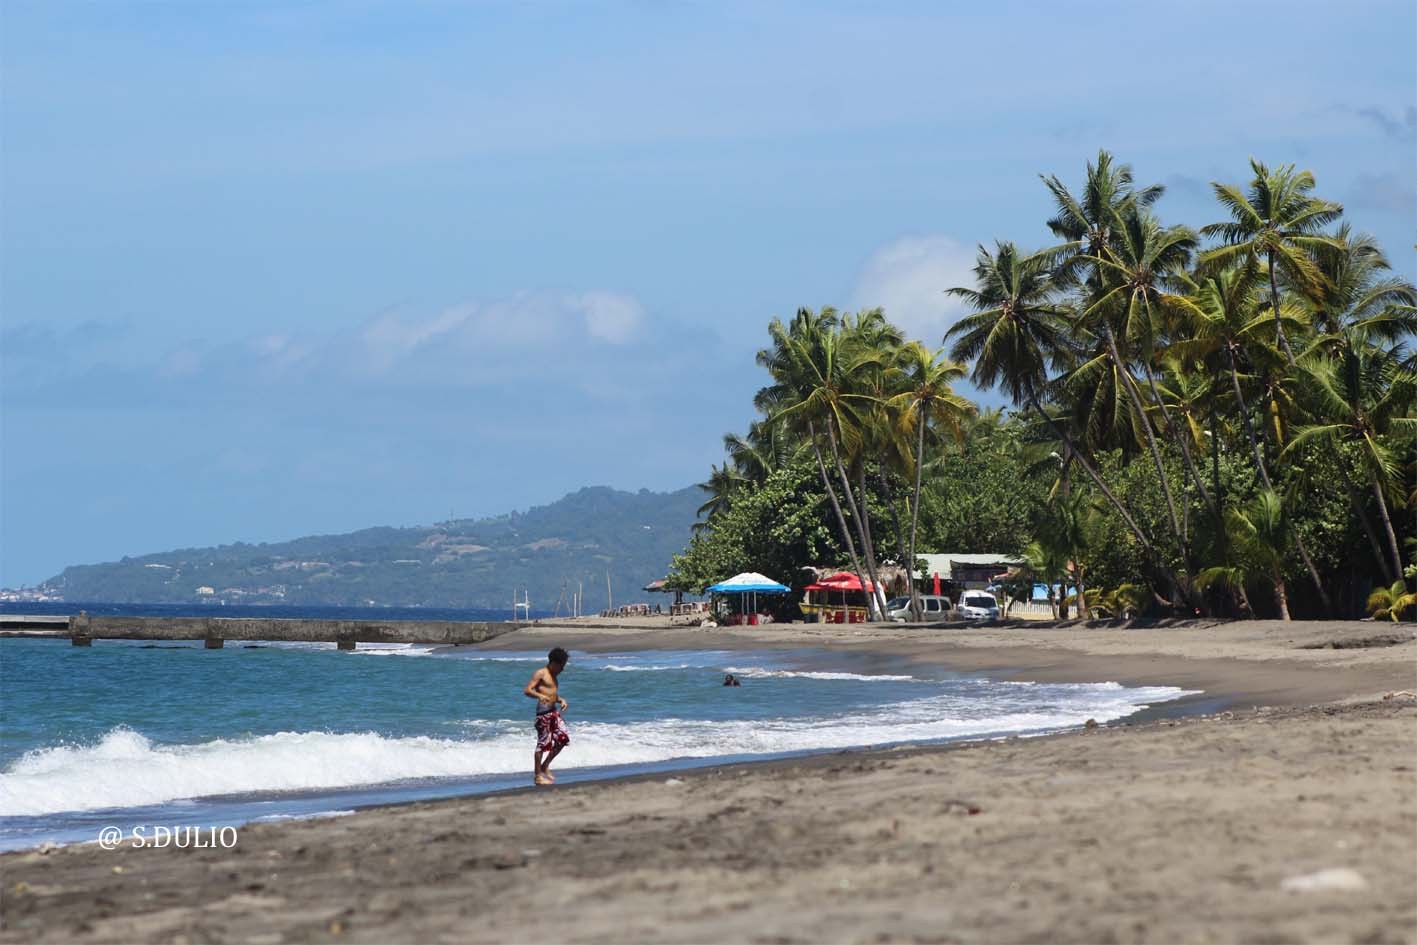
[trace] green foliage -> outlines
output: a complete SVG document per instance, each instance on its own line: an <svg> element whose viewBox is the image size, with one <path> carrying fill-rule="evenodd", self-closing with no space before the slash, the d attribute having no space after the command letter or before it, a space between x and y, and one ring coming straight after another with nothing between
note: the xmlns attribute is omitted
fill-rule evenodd
<svg viewBox="0 0 1417 945"><path fill-rule="evenodd" d="M1022 423L1015 420L996 426L981 424L968 431L963 448L946 450L928 470L921 506L920 547L927 552L938 552L1019 554L1031 538L1034 524L1043 511L1051 479L1046 473L1025 471L1028 464Z"/></svg>
<svg viewBox="0 0 1417 945"><path fill-rule="evenodd" d="M669 586L701 594L705 587L745 571L756 571L797 589L808 583L800 569L807 564L835 565L845 559L831 520L831 511L814 461L798 460L772 472L759 488L742 493L726 511L714 517L711 527L696 534L683 553L673 556Z"/></svg>
<svg viewBox="0 0 1417 945"><path fill-rule="evenodd" d="M816 471L829 509L823 528L856 570L866 574L890 553L910 557L898 540L908 530L922 551L1027 553L1038 576L1066 576L1096 589L1101 610L1230 614L1292 607L1302 615L1359 613L1374 575L1400 581L1409 569L1400 549L1417 538L1409 510L1417 507L1417 360L1410 342L1417 325L1417 288L1396 276L1374 240L1341 224L1342 207L1317 196L1312 173L1252 160L1248 185L1213 184L1222 221L1196 229L1164 223L1157 209L1164 188L1135 182L1131 169L1103 150L1074 191L1052 174L1042 178L1055 212L1045 223L1061 243L1033 252L1005 240L978 251L972 287L942 287L970 308L944 339L959 366L906 337L877 309L850 315L801 308L789 324L773 319L759 362L772 377L754 401L764 417L743 437L725 437L736 479L718 466L709 482L708 528L683 558L685 580L704 584L761 560L786 568L819 561L822 549L788 533L777 552L753 543L772 527L767 460L796 456ZM970 420L971 406L949 390L965 369L976 385L1003 389L1018 413Z"/></svg>
<svg viewBox="0 0 1417 945"><path fill-rule="evenodd" d="M1417 607L1417 593L1408 592L1404 581L1397 581L1387 587L1380 587L1373 590L1367 600L1366 605L1370 615L1377 619L1387 619L1398 622L1406 611Z"/></svg>

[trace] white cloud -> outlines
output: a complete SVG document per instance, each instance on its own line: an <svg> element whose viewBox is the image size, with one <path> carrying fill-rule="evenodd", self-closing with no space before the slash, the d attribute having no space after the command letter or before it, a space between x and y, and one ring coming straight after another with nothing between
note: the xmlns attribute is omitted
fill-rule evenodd
<svg viewBox="0 0 1417 945"><path fill-rule="evenodd" d="M345 356L357 367L380 374L450 356L474 362L527 354L547 354L591 339L618 346L633 341L643 322L643 306L632 296L600 290L584 292L530 291L495 300L460 304L426 317L399 311L381 313L358 330L354 350Z"/></svg>
<svg viewBox="0 0 1417 945"><path fill-rule="evenodd" d="M635 299L627 296L606 292L588 292L579 296L578 302L583 311L588 332L593 336L615 344L622 344L632 339L639 328L643 317L643 309Z"/></svg>
<svg viewBox="0 0 1417 945"><path fill-rule="evenodd" d="M945 293L950 287L973 285L974 250L944 235L905 237L882 246L869 257L858 276L852 294L853 308L883 307L888 318L912 336L932 346L940 345L945 332L965 311L960 301Z"/></svg>

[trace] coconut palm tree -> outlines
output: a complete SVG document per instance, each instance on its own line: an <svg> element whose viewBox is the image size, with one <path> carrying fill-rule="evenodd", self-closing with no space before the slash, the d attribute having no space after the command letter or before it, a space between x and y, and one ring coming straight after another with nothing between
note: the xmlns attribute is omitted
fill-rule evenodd
<svg viewBox="0 0 1417 945"><path fill-rule="evenodd" d="M1104 443L1124 446L1133 438L1149 451L1173 535L1189 574L1194 567L1188 536L1167 475L1153 426L1132 373L1132 364L1149 360L1164 310L1185 305L1183 297L1166 290L1184 268L1196 243L1196 235L1185 227L1162 228L1147 208L1164 193L1160 185L1136 189L1129 165L1119 165L1103 150L1095 164L1089 163L1080 195L1075 197L1055 176L1043 178L1059 210L1047 225L1067 242L1046 252L1057 263L1056 282L1079 286L1081 298L1078 326L1096 347L1066 382L1086 414L1089 428ZM1203 496L1207 490L1182 442L1184 464Z"/></svg>
<svg viewBox="0 0 1417 945"><path fill-rule="evenodd" d="M1306 377L1308 395L1316 422L1300 428L1282 455L1286 455L1313 441L1354 443L1368 478L1390 556L1391 574L1403 573L1402 557L1391 518L1387 495L1399 472L1393 441L1417 433L1417 418L1411 414L1417 399L1417 376L1400 364L1401 347L1389 349L1372 345L1366 330L1357 327L1344 333L1337 357L1321 355L1308 358L1300 365Z"/></svg>
<svg viewBox="0 0 1417 945"><path fill-rule="evenodd" d="M1165 191L1161 185L1136 188L1130 165L1116 163L1111 153L1100 149L1096 163L1088 163L1084 185L1076 197L1055 175L1041 176L1056 205L1056 214L1047 221L1048 228L1065 242L1047 251L1049 258L1059 262L1059 276L1077 278L1077 266L1086 258L1110 258L1113 250L1115 234L1123 228L1123 217L1131 210L1143 210L1153 204Z"/></svg>
<svg viewBox="0 0 1417 945"><path fill-rule="evenodd" d="M1403 580L1397 580L1389 586L1375 588L1367 598L1366 607L1370 615L1377 619L1389 619L1393 621L1399 621L1405 611L1417 606L1417 593L1409 592Z"/></svg>
<svg viewBox="0 0 1417 945"><path fill-rule="evenodd" d="M698 488L709 494L709 498L697 509L697 516L706 520L695 523L694 530L701 530L712 525L714 518L727 512L739 491L749 485L748 481L734 468L725 462L722 466L712 465L709 479L704 483L699 484Z"/></svg>
<svg viewBox="0 0 1417 945"><path fill-rule="evenodd" d="M752 421L745 436L733 433L725 434L723 438L724 448L734 468L743 478L756 485L762 484L775 471L781 468L790 460L797 446L783 428L772 426L762 421Z"/></svg>
<svg viewBox="0 0 1417 945"><path fill-rule="evenodd" d="M1269 339L1274 328L1272 316L1260 310L1257 294L1258 268L1252 261L1236 268L1212 274L1193 289L1181 331L1189 338L1168 348L1168 354L1186 363L1201 361L1217 378L1222 371L1229 376L1231 391L1255 464L1257 474L1266 491L1275 489L1244 391L1259 376L1262 381L1262 394L1273 409L1291 401L1281 357ZM1295 534L1295 544L1326 613L1333 608L1327 588L1302 536ZM1269 410L1276 447L1283 447L1285 439L1283 413L1277 409ZM1302 325L1302 314L1291 308L1281 313L1280 319L1294 327ZM1242 363L1250 373L1241 374Z"/></svg>
<svg viewBox="0 0 1417 945"><path fill-rule="evenodd" d="M1121 218L1121 226L1109 253L1088 257L1100 277L1096 296L1083 315L1101 323L1110 356L1119 363L1118 377L1122 381L1158 469L1165 496L1169 497L1152 426L1136 380L1121 360L1123 344L1145 374L1150 395L1149 403L1160 410L1164 427L1180 450L1183 461L1204 504L1218 516L1204 481L1193 460L1188 441L1171 417L1169 408L1155 381L1154 366L1158 345L1174 327L1184 322L1191 304L1185 293L1187 282L1184 270L1197 243L1196 233L1184 226L1163 228L1152 213L1132 208Z"/></svg>
<svg viewBox="0 0 1417 945"><path fill-rule="evenodd" d="M957 321L946 334L945 340L955 339L949 356L959 362L972 361L971 380L981 388L1003 387L1015 404L1033 410L1065 447L1121 518L1158 569L1165 570L1152 538L1141 528L1064 427L1041 405L1049 390L1049 366L1067 362L1069 344L1066 323L1068 311L1059 300L1059 286L1053 281L1049 254L1024 254L1013 243L999 242L994 252L980 246L975 267L976 287L953 287L947 292L966 301L974 311Z"/></svg>
<svg viewBox="0 0 1417 945"><path fill-rule="evenodd" d="M1296 359L1281 322L1281 299L1277 274L1281 271L1289 282L1304 293L1321 294L1325 289L1325 277L1314 257L1326 252L1337 252L1342 249L1337 239L1321 231L1342 215L1342 205L1312 196L1316 181L1310 171L1297 171L1292 163L1272 169L1251 157L1250 164L1254 175L1246 192L1233 185L1212 182L1212 188L1219 202L1230 212L1231 220L1203 226L1202 235L1219 238L1223 244L1201 255L1201 264L1207 268L1224 267L1242 259L1264 263L1267 269L1270 289L1270 303L1279 347L1292 364Z"/></svg>
<svg viewBox="0 0 1417 945"><path fill-rule="evenodd" d="M854 567L864 586L869 575L879 588L870 559L864 569L856 540L862 538L863 509L856 501L843 462L843 453L853 451L859 442L859 427L854 413L873 398L853 391L851 375L871 359L859 352L852 358L843 349L838 314L828 307L820 313L800 308L789 327L774 319L768 327L773 346L758 353L758 362L770 371L775 383L759 391L754 403L767 414L769 425L785 424L799 431L810 445ZM840 498L833 484L821 449L823 436L843 488ZM844 497L856 532L849 526L840 499ZM872 613L879 611L872 596Z"/></svg>
<svg viewBox="0 0 1417 945"><path fill-rule="evenodd" d="M1270 582L1281 619L1290 620L1287 590L1283 575L1284 560L1293 538L1293 532L1280 499L1272 490L1264 489L1253 501L1241 509L1227 509L1226 518L1232 557L1231 563L1206 569L1199 577L1200 586L1217 585L1242 589L1250 581L1263 577Z"/></svg>
<svg viewBox="0 0 1417 945"><path fill-rule="evenodd" d="M871 465L875 464L876 478L894 524L898 553L903 560L905 553L905 538L890 483L889 469L908 470L911 462L909 437L902 435L887 403L899 388L900 372L897 362L905 334L886 319L883 308L872 308L842 318L841 332L845 361L852 367L844 373L844 381L855 394L862 396L851 415L858 426L852 439L856 446L845 455L847 469L855 492L862 516L860 529L867 568L875 581L880 572L874 533L868 507L867 478ZM877 581L876 597L883 613L886 597L883 582Z"/></svg>
<svg viewBox="0 0 1417 945"><path fill-rule="evenodd" d="M1048 599L1053 618L1058 619L1060 615L1056 591L1056 587L1061 576L1065 573L1067 561L1067 551L1058 542L1039 538L1029 543L1023 550L1023 555L1029 575L1034 581L1044 581L1048 589Z"/></svg>
<svg viewBox="0 0 1417 945"><path fill-rule="evenodd" d="M917 443L914 461L915 482L910 506L911 518L908 552L903 563L909 574L914 574L927 430L932 425L947 432L962 444L967 421L977 410L974 404L953 392L952 385L965 375L965 367L946 358L943 351L933 351L918 342L911 342L900 350L898 361L905 389L887 402L889 407L898 412L903 428L915 427ZM917 587L913 577L910 582L912 619L923 619Z"/></svg>
<svg viewBox="0 0 1417 945"><path fill-rule="evenodd" d="M1315 259L1323 278L1322 291L1309 296L1318 330L1333 337L1350 328L1364 328L1375 338L1391 342L1417 333L1417 288L1409 280L1391 274L1391 264L1373 236L1364 233L1354 234L1348 224L1344 222L1333 235L1340 247L1335 251L1323 251Z"/></svg>

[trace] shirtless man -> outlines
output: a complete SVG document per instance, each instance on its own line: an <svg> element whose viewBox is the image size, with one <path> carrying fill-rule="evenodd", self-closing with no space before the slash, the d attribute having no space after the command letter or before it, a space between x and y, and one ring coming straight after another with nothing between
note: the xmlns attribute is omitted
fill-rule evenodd
<svg viewBox="0 0 1417 945"><path fill-rule="evenodd" d="M568 652L557 646L549 652L547 665L534 673L524 691L526 696L537 700L535 723L537 739L534 761L534 784L549 785L556 780L549 770L550 764L570 741L570 736L560 714L569 704L559 694L557 678L568 662Z"/></svg>

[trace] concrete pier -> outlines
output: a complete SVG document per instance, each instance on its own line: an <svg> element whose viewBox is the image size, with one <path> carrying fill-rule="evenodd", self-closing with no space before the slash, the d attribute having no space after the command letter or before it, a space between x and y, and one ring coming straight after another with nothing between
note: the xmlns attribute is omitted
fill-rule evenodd
<svg viewBox="0 0 1417 945"><path fill-rule="evenodd" d="M482 642L526 626L531 623L436 621L324 620L283 618L127 617L80 614L67 619L67 634L74 646L89 646L94 640L117 639L140 640L202 640L206 649L221 649L227 640L246 641L322 642L337 644L340 650L354 650L359 643L470 644Z"/></svg>

